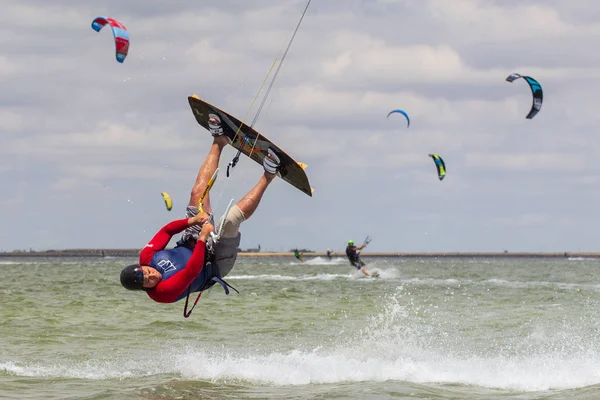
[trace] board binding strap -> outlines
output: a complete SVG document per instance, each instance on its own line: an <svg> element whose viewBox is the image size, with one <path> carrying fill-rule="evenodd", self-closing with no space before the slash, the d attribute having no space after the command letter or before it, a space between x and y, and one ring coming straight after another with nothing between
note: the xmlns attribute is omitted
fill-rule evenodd
<svg viewBox="0 0 600 400"><path fill-rule="evenodd" d="M188 97L189 104L198 124L208 130L209 128L208 124L209 114L216 114L220 119L224 133L230 140L229 144L259 164L262 165L268 149L270 148L276 152L280 159L280 168L278 173L282 179L309 196L312 197L314 190L310 185L305 171L307 165L296 161L278 146L269 139L264 136L232 115L201 99L197 94Z"/></svg>

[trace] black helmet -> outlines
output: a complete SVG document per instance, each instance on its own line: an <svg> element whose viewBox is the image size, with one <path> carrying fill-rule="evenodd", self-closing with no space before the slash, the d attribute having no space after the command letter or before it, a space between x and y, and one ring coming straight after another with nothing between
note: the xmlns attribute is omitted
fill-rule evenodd
<svg viewBox="0 0 600 400"><path fill-rule="evenodd" d="M120 278L122 286L130 290L143 290L143 270L139 264L132 264L134 265L129 265L123 269L120 275Z"/></svg>

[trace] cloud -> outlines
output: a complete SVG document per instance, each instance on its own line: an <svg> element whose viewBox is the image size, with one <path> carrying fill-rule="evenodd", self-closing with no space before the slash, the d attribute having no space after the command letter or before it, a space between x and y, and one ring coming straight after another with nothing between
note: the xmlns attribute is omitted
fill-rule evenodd
<svg viewBox="0 0 600 400"><path fill-rule="evenodd" d="M600 196L594 158L599 146L597 102L600 56L592 50L600 37L600 6L596 2L456 0L406 1L351 1L343 7L334 2L313 2L254 126L297 160L308 164L307 174L316 194L311 199L279 179L272 184L255 215L243 225L242 248L261 243L263 248L339 248L349 236L373 235L372 251L539 250L594 249L593 214ZM306 2L225 0L213 3L151 0L139 3L105 0L78 4L68 1L6 0L0 19L0 132L2 136L0 174L6 194L0 201L1 236L3 248L140 247L162 224L182 215L193 182L212 141L209 133L197 125L186 101L193 93L246 121L254 121L270 80L258 91L274 61L288 42ZM222 170L212 198L218 210L231 198L239 199L255 184L263 168L243 157L229 179ZM109 31L93 32L90 21L101 14L122 19L132 36L130 53L123 65L115 62L113 37ZM525 82L506 83L505 77L514 72L531 75L540 81L545 91L543 110L532 120L524 119L531 106L531 94ZM448 176L440 183L428 153L439 153L447 163ZM386 118L388 111L400 107L411 115L410 129L402 118ZM166 189L175 200L174 212L166 213L160 195ZM33 232L22 220L34 221L43 218L48 229ZM228 147L219 165L223 171L236 152ZM82 217L95 227L92 234L80 234Z"/></svg>
<svg viewBox="0 0 600 400"><path fill-rule="evenodd" d="M16 71L16 68L13 62L12 64L8 58L4 56L0 56L0 79L6 80L8 78Z"/></svg>
<svg viewBox="0 0 600 400"><path fill-rule="evenodd" d="M4 132L16 132L20 131L24 129L27 123L26 119L22 113L7 108L5 109L0 109L0 129Z"/></svg>
<svg viewBox="0 0 600 400"><path fill-rule="evenodd" d="M562 154L558 153L554 154L490 154L481 153L477 154L468 154L466 158L467 166L488 169L529 170L543 170L547 172L583 172L586 167L586 160L582 158L579 154Z"/></svg>
<svg viewBox="0 0 600 400"><path fill-rule="evenodd" d="M434 19L444 25L454 26L459 25L467 26L471 32L477 33L478 39L473 35L469 35L464 39L482 41L516 41L520 39L534 38L539 39L557 37L570 33L576 29L562 20L559 12L555 9L545 5L541 2L534 4L502 4L489 1L478 1L460 0L451 3L440 0L430 0L428 5Z"/></svg>

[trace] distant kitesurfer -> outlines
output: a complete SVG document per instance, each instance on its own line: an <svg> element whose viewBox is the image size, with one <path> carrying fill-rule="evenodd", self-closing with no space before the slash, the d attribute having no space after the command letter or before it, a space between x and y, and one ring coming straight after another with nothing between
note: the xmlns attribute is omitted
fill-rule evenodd
<svg viewBox="0 0 600 400"><path fill-rule="evenodd" d="M353 240L349 240L348 245L346 249L346 254L349 260L351 265L360 270L365 276L370 276L367 270L364 262L360 259L360 255L359 251L366 247L366 242L359 246L355 246Z"/></svg>
<svg viewBox="0 0 600 400"><path fill-rule="evenodd" d="M303 260L302 256L297 248L296 250L295 248L294 253L295 258L296 258L302 262L303 262Z"/></svg>
<svg viewBox="0 0 600 400"><path fill-rule="evenodd" d="M328 259L330 260L332 259L331 252L331 251L328 247L327 251L327 255L326 253Z"/></svg>
<svg viewBox="0 0 600 400"><path fill-rule="evenodd" d="M251 217L257 208L265 191L277 174L280 164L279 158L270 148L263 162L264 172L256 185L235 205L231 207L225 218L220 237L216 243L213 236L214 226L209 195L206 191L209 181L217 169L222 150L230 141L224 134L220 119L216 114L209 114L209 130L213 137L213 143L205 160L198 173L186 211L186 218L171 222L163 227L151 240L140 253L139 263L127 266L122 271L120 276L121 284L126 288L132 290L144 290L150 298L157 302L170 303L183 299L191 292L201 292L218 283L229 293L228 284L221 279L232 270L236 259L241 237L239 227L241 223ZM181 238L173 249L164 250L173 236L183 231ZM203 212L198 209L201 200Z"/></svg>

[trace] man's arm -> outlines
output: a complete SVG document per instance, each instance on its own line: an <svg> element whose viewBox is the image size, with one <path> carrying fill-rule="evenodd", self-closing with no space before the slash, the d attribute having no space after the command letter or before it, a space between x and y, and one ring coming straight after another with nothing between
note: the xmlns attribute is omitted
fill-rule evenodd
<svg viewBox="0 0 600 400"><path fill-rule="evenodd" d="M140 265L147 265L150 263L154 253L164 249L169 242L172 236L185 230L189 225L189 219L179 219L171 222L161 228L142 250L140 254Z"/></svg>
<svg viewBox="0 0 600 400"><path fill-rule="evenodd" d="M202 224L210 217L205 213L200 213L192 218L176 220L162 227L140 253L140 265L148 265L156 252L162 250L166 247L173 235L178 234L190 226Z"/></svg>
<svg viewBox="0 0 600 400"><path fill-rule="evenodd" d="M187 288L201 271L204 265L205 250L206 242L198 240L196 244L194 251L186 266L183 270L176 272L170 279L159 282L157 286L152 290L147 292L150 298L151 298L155 301L163 303L171 303L176 301L177 299Z"/></svg>
<svg viewBox="0 0 600 400"><path fill-rule="evenodd" d="M202 270L204 264L206 241L209 235L214 229L213 225L209 223L205 223L200 234L193 253L183 270L176 272L170 279L159 282L155 288L147 292L150 298L157 302L166 303L171 303L176 301L178 297L182 294Z"/></svg>

